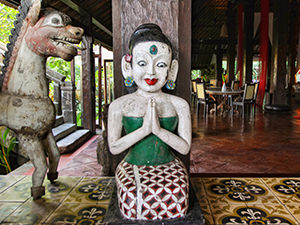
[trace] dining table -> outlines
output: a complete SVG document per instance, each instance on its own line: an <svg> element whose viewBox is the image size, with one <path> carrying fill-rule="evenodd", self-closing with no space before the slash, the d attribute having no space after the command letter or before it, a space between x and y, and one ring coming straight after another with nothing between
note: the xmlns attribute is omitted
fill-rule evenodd
<svg viewBox="0 0 300 225"><path fill-rule="evenodd" d="M222 90L222 88L221 87L217 87L211 88L208 87L205 91L206 93L207 94L214 97L218 101L218 105L217 110L220 111L221 115L223 115L228 112L230 111L233 113L232 107L233 96L241 96L244 92L244 90L234 90L230 88L226 88L226 90ZM212 113L212 110L214 110L213 108L210 113Z"/></svg>

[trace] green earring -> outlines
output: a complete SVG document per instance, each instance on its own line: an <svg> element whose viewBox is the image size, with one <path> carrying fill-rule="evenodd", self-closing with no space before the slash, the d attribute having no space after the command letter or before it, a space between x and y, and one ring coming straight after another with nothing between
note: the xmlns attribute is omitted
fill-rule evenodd
<svg viewBox="0 0 300 225"><path fill-rule="evenodd" d="M126 87L131 87L133 85L134 81L132 76L127 76L125 80L124 81Z"/></svg>
<svg viewBox="0 0 300 225"><path fill-rule="evenodd" d="M165 86L166 86L166 88L170 90L174 90L176 85L174 81L172 80L168 80Z"/></svg>

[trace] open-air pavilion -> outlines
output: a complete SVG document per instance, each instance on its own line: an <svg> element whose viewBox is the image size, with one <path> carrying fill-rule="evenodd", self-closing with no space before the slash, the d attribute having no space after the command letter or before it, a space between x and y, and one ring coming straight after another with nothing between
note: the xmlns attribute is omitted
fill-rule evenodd
<svg viewBox="0 0 300 225"><path fill-rule="evenodd" d="M80 138L66 147L61 147L62 155L58 170L60 178L57 186L52 186L46 181L46 195L40 200L32 201L29 190L31 175L34 169L30 161L4 176L0 176L0 224L79 224L88 219L96 224L102 224L106 216L110 216L108 209L114 186L113 176L103 177L102 167L97 160L97 146L103 143L102 134L103 128L101 111L110 101L135 90L125 87L121 70L121 59L128 51L129 36L138 25L148 22L157 23L168 36L174 47L175 58L179 59L179 71L175 90L171 93L187 100L191 106L193 136L190 154L186 156L178 155L189 169L192 184L205 219L206 224L229 224L233 222L240 224L300 224L299 204L300 165L300 88L296 74L300 64L300 16L300 2L296 0L162 0L156 1L136 0L46 0L45 4L69 15L75 25L83 28L85 33L81 44L86 48L80 52L80 60L82 64L81 81L82 126L70 125L68 135L78 132ZM206 78L215 81L221 88L222 76L226 70L228 88L233 81L238 81L240 89L247 83L260 82L254 112L248 109L243 117L237 112L221 114L208 112L204 117L203 107L197 110L197 95L193 92L191 70L201 70L197 82ZM63 77L52 71L48 71L49 78L55 81L55 94L54 101L58 116L61 124L76 124L75 86L74 60L71 69L72 82L65 82ZM108 84L109 80L106 76L95 83L95 70L102 67L104 72L111 60L103 62L99 45L113 51L113 88ZM125 154L112 157L110 164L112 172ZM0 2L16 9L21 1L9 0L1 0ZM93 208L102 212L84 217L81 210ZM57 142L63 138L58 131ZM210 67L211 74L205 74ZM95 91L95 86L100 87Z"/></svg>

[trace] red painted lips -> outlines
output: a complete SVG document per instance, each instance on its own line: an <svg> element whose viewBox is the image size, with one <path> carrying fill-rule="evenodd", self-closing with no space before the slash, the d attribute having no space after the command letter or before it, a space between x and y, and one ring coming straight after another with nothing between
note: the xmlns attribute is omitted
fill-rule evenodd
<svg viewBox="0 0 300 225"><path fill-rule="evenodd" d="M145 80L148 85L155 85L155 83L159 80L155 78L151 79L147 78Z"/></svg>

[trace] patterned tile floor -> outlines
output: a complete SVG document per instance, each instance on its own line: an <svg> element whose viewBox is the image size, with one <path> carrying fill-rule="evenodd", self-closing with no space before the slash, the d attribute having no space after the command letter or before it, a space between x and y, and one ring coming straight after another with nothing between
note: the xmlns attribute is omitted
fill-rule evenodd
<svg viewBox="0 0 300 225"><path fill-rule="evenodd" d="M300 224L300 178L205 178L193 177L191 181L204 214L207 224L226 224L231 225L235 224L264 225L270 224L286 225L290 224L295 225Z"/></svg>
<svg viewBox="0 0 300 225"><path fill-rule="evenodd" d="M299 158L300 106L293 113L284 116L272 115L265 115L258 111L255 121L248 120L243 124L240 119L235 117L233 123L228 123L218 117L215 121L212 117L205 121L199 118L193 122L193 143L191 157L191 171L194 175L191 180L207 224L274 225L300 224L300 177L294 178L278 178L280 174L299 174L300 163ZM102 167L96 161L97 136L94 136L83 146L75 152L62 156L59 166L59 178L57 184L53 185L45 180L46 194L42 199L35 201L30 197L31 175L34 169L31 163L26 164L6 176L0 176L0 224L63 224L67 225L80 224L91 224L100 225L105 217L114 185L114 179L107 177L100 177ZM233 176L228 174L240 174L239 176L254 174L254 176L275 174L277 178L217 178L221 176ZM205 175L205 178L195 177L200 174Z"/></svg>
<svg viewBox="0 0 300 225"><path fill-rule="evenodd" d="M68 225L75 224L94 224L101 225L107 210L115 183L113 177L100 177L96 178L88 177L60 177L56 183L52 185L49 181L45 181L46 195L41 199L34 201L30 196L31 176L0 176L0 224L64 224Z"/></svg>
<svg viewBox="0 0 300 225"><path fill-rule="evenodd" d="M60 176L57 183L54 185L45 180L46 191L46 195L41 199L34 202L30 196L31 176L0 176L0 224L63 224L67 225L76 224L96 224L101 225L105 217L109 204L115 183L114 178L110 177L74 177ZM300 224L300 178L206 178L192 177L191 181L207 223L208 224L226 224L231 225L236 224L263 225L280 224L278 225Z"/></svg>

